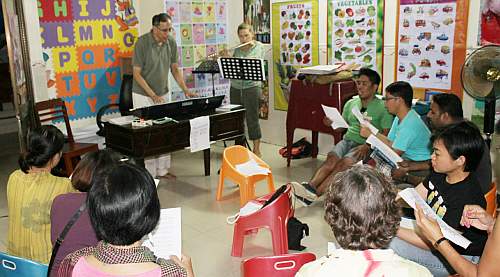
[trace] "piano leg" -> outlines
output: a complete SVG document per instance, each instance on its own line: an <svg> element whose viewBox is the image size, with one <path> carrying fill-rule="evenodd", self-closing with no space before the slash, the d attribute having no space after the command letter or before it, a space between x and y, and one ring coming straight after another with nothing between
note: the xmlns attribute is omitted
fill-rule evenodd
<svg viewBox="0 0 500 277"><path fill-rule="evenodd" d="M204 156L204 164L205 176L210 176L210 148L203 150Z"/></svg>

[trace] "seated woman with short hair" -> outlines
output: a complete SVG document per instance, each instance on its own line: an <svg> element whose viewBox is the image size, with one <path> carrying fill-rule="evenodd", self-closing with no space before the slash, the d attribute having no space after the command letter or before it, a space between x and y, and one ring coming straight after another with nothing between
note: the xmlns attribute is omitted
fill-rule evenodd
<svg viewBox="0 0 500 277"><path fill-rule="evenodd" d="M51 222L51 240L53 245L75 213L86 200L87 194L92 184L92 177L99 171L105 170L117 164L122 156L117 153L107 149L86 154L75 168L71 177L72 186L80 192L69 193L63 194L56 197L52 204L50 216ZM50 276L56 276L60 262L69 254L79 249L97 244L98 240L91 224L87 209L85 208L71 227L67 233L54 259L53 265L51 269Z"/></svg>
<svg viewBox="0 0 500 277"><path fill-rule="evenodd" d="M337 249L328 255L303 266L296 276L302 277L313 276L432 276L426 268L413 262L400 257L391 250L387 248L392 238L396 236L400 220L400 213L395 199L396 193L385 176L368 166L358 165L336 175L326 194L325 201L325 219L332 229L336 239L342 249Z"/></svg>
<svg viewBox="0 0 500 277"><path fill-rule="evenodd" d="M141 245L141 239L155 228L158 223L160 215L160 205L155 184L152 177L144 168L130 164L119 164L103 172L96 174L93 179L93 184L88 194L87 201L89 215L93 226L100 241L97 246L84 248L69 255L63 260L59 267L58 276L108 276L121 275L148 276L193 276L190 257L182 256L180 260L174 256L167 260L161 258L157 259L152 251Z"/></svg>

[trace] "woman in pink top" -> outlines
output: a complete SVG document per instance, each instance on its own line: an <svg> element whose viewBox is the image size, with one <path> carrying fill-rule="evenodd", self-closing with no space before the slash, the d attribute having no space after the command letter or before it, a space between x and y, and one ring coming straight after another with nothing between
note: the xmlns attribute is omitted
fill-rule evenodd
<svg viewBox="0 0 500 277"><path fill-rule="evenodd" d="M160 205L153 178L144 168L130 164L119 164L109 169L95 174L92 180L93 185L88 193L87 202L88 210L91 222L97 235L102 240L94 247L87 247L68 255L59 266L58 276L177 276L194 276L190 258L183 255L180 259L174 256L167 260L155 257L154 253L147 248L141 245L141 239L155 228L159 220L160 212Z"/></svg>
<svg viewBox="0 0 500 277"><path fill-rule="evenodd" d="M54 245L57 239L73 215L85 201L89 190L91 186L92 177L97 171L101 171L111 167L120 161L121 155L110 150L102 150L90 153L85 155L76 167L72 175L71 180L72 186L80 192L62 194L56 197L53 201L50 214L51 224L51 237L52 245ZM58 250L49 276L56 276L60 262L69 254L77 250L90 246L95 246L98 240L91 224L87 210L85 209L71 228L66 235L63 242Z"/></svg>

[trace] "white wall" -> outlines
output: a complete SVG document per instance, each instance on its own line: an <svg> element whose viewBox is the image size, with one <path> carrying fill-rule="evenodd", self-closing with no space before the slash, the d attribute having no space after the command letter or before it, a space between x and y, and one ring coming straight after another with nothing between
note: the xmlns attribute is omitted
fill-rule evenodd
<svg viewBox="0 0 500 277"><path fill-rule="evenodd" d="M395 0L386 0L384 30L384 62L383 83L384 87L394 80L394 50L396 18L396 11L397 5ZM285 145L286 141L285 126L287 112L271 109L269 111L269 120L261 120L263 135L263 141L279 145ZM42 58L41 41L38 28L38 16L36 6L36 1L23 1L26 15L31 59L32 64L40 63ZM151 19L153 15L163 11L163 0L136 0L136 7L140 24L139 31L141 35L151 29ZM228 46L238 45L236 30L237 26L242 22L243 10L242 0L227 0L228 18L229 22L228 31ZM467 45L469 49L476 47L478 25L479 21L479 0L470 1L468 36ZM326 34L327 0L319 0L319 34ZM332 137L328 135L320 135L320 153L326 153L331 148ZM320 64L326 64L326 35L319 35ZM36 100L42 100L47 99L47 91L44 86L36 85L35 90ZM466 116L470 118L473 102L464 92L464 111ZM298 129L295 133L295 140L304 136L311 137L310 132ZM34 75L34 84L42 84L40 69ZM270 108L274 106L273 84L270 84ZM75 125L95 124L93 120L85 120L85 121L71 123ZM272 59L270 47L266 58ZM270 69L270 80L275 79ZM286 2L283 0L276 0L271 2ZM35 72L38 69L34 67Z"/></svg>

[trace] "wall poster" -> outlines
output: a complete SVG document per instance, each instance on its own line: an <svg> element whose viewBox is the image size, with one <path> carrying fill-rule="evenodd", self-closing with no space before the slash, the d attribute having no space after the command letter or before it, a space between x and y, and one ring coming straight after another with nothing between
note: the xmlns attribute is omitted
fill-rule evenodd
<svg viewBox="0 0 500 277"><path fill-rule="evenodd" d="M500 44L500 1L496 0L481 0L481 12L479 28L479 45L492 44Z"/></svg>
<svg viewBox="0 0 500 277"><path fill-rule="evenodd" d="M328 5L328 62L331 64L342 62L348 64L357 64L361 67L366 67L371 68L377 71L382 75L383 69L383 30L384 8L384 0L364 0L360 1L344 0L329 0Z"/></svg>
<svg viewBox="0 0 500 277"><path fill-rule="evenodd" d="M179 59L178 63L183 72L184 79L187 86L191 91L196 93L201 96L212 96L213 91L211 74L192 74L192 71L197 68L204 59L211 54L218 53L227 47L227 13L226 9L227 5L225 0L211 1L199 1L167 0L164 2L165 12L172 16L173 26L173 35L176 39L178 50ZM223 103L229 103L229 94L230 80L221 78L219 74L214 74L214 80L216 95L227 95ZM169 83L172 93L172 101L178 101L184 99L184 95L170 73Z"/></svg>
<svg viewBox="0 0 500 277"><path fill-rule="evenodd" d="M243 22L252 25L257 40L263 43L269 44L271 42L270 29L270 0L243 0L243 12L244 18Z"/></svg>
<svg viewBox="0 0 500 277"><path fill-rule="evenodd" d="M292 1L286 2L273 3L273 19L272 26L273 30L272 45L273 49L274 79L275 109L282 110L287 110L291 83L291 79L297 74L297 70L301 67L317 65L319 61L319 51L318 16L312 16L318 14L318 1Z"/></svg>
<svg viewBox="0 0 500 277"><path fill-rule="evenodd" d="M132 0L82 1L67 1L56 0L52 1L38 1L38 12L43 52L43 59L46 64L47 83L49 98L59 97L65 100L70 120L94 117L100 107L118 101L121 82L121 71L119 63L119 56L131 56L138 33L137 27L138 21Z"/></svg>
<svg viewBox="0 0 500 277"><path fill-rule="evenodd" d="M416 0L399 0L398 11L398 22L396 42L396 66L395 70L396 80L409 82L413 87L420 88L435 89L440 91L451 92L461 96L462 92L460 81L460 70L465 58L468 8L468 1L462 0L430 0L426 1Z"/></svg>

